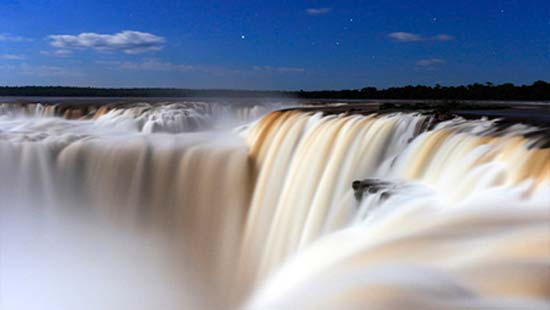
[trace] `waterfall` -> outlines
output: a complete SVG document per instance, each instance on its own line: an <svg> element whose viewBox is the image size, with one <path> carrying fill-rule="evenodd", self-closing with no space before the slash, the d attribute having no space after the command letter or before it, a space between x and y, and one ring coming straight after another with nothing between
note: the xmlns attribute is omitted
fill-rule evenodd
<svg viewBox="0 0 550 310"><path fill-rule="evenodd" d="M223 295L229 270L226 266L236 264L238 245L251 190L250 169L247 147L235 133L194 133L149 135L138 132L121 132L116 129L105 130L98 122L76 124L72 121L47 119L47 131L40 135L21 130L21 124L11 126L20 128L17 132L9 132L7 141L0 142L2 161L0 173L3 177L0 193L4 200L2 211L3 219L36 216L43 219L61 217L63 225L70 226L88 217L110 222L97 224L97 230L114 225L137 231L139 235L159 234L162 238L170 240L170 250L181 260L183 279L194 279L193 296L198 299L201 294L209 293L199 298L218 305L217 297ZM36 122L32 129L44 126L43 120L19 120L26 125ZM9 230L3 232L7 247L12 243ZM80 212L68 221L62 217L66 212ZM43 230L32 223L22 223L30 230ZM65 237L61 236L55 243L65 243ZM146 309L159 307L155 301ZM2 279L2 284L17 279ZM10 255L9 246L2 254ZM8 261L15 258L8 256L1 261ZM111 305L97 304L101 308ZM14 292L2 292L7 296ZM130 238L129 242L138 242Z"/></svg>
<svg viewBox="0 0 550 310"><path fill-rule="evenodd" d="M15 117L19 116L36 117L59 117L70 120L95 120L100 124L128 130L150 133L161 132L176 133L207 130L222 126L229 128L256 119L274 109L284 107L285 103L255 104L244 104L238 105L213 102L196 102L186 101L182 102L137 103L129 104L125 103L99 104L43 104L39 103L19 104L0 103L0 115Z"/></svg>
<svg viewBox="0 0 550 310"><path fill-rule="evenodd" d="M208 103L186 102L125 106L0 105L1 238L0 275L3 305L8 308L54 308L65 307L162 309L184 308L362 308L385 309L408 307L431 308L544 308L550 305L549 265L550 219L550 150L534 135L538 129L521 123L502 129L494 119L465 120L459 117L437 124L430 115L397 113L381 115L327 114L297 110L275 111L259 118L271 108L264 106L229 107ZM105 277L104 282L93 277L87 284L68 281L63 270L51 262L65 260L77 275L89 269ZM28 276L31 286L17 281L12 268L32 269ZM57 289L47 281L48 267L61 274ZM72 253L83 253L93 258L82 267ZM132 271L149 279L123 285L123 279L136 277ZM105 261L92 248L113 252L113 259ZM60 252L39 244L70 244ZM32 304L23 297L26 290L42 303ZM72 293L75 286L98 295ZM115 279L108 270L115 270L125 276ZM29 248L18 246L30 238ZM110 290L100 283L114 283ZM143 298L132 298L139 291Z"/></svg>
<svg viewBox="0 0 550 310"><path fill-rule="evenodd" d="M323 137L318 146L312 142L302 149L298 143L291 157L289 166L295 163L302 168L298 170L289 169L283 185L292 184L293 172L307 174L309 181L299 180L294 186L307 195L323 197L319 205L314 198L306 200L298 193L288 202L263 209L264 203L259 205L268 220L252 233L260 250L276 270L252 299L249 308L359 308L390 309L407 307L428 308L543 308L548 306L550 287L548 283L550 221L550 149L528 148L537 142L522 137L530 128L520 125L494 136L494 124L486 120L474 122L457 119L439 124L431 131L417 132L427 120L417 116L398 115L373 118L369 129L369 117L358 117L363 123L360 127L367 132L365 141L339 126L340 121L351 127L357 116L326 117L302 132L303 138L328 132L338 138ZM368 179L355 185L361 200L355 206L344 198L345 185L339 191L338 186L360 178ZM330 174L332 159L341 157L341 152L351 157L339 163L338 175ZM368 155L348 146L340 148L348 138L357 139ZM312 236L308 229L309 222L325 228ZM289 214L280 225L277 221L286 208ZM276 248L271 242L272 236L284 246ZM315 240L310 246L300 247L305 240ZM324 182L330 182L332 190L327 194ZM384 131L377 128L377 124L391 128ZM360 161L354 163L352 155L359 155ZM321 165L317 166L314 157L320 157ZM290 256L272 264L277 257ZM316 116L300 115L312 121ZM305 161L297 162L303 156L310 158ZM376 130L374 136L368 136L370 130ZM303 214L303 218L296 218L294 214ZM385 142L376 144L376 137ZM347 170L343 163L352 163ZM330 151L323 154L323 146Z"/></svg>

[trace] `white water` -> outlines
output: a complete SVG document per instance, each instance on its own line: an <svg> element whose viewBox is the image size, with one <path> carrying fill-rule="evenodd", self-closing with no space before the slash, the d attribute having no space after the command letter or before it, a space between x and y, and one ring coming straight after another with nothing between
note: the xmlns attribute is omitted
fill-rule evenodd
<svg viewBox="0 0 550 310"><path fill-rule="evenodd" d="M300 112L273 112L256 123L233 130L225 130L256 118L267 108L222 109L203 104L184 103L82 112L66 111L59 118L55 108L40 106L17 107L2 105L0 120L1 195L0 292L2 309L44 309L73 308L85 309L274 308L367 308L371 309L418 308L547 308L550 304L550 150L531 147L537 142L521 136L534 129L519 124L497 135L492 121L453 119L425 132L429 117L404 113L384 116L329 116ZM362 195L353 195L352 181L375 177L386 182L380 189L370 188Z"/></svg>

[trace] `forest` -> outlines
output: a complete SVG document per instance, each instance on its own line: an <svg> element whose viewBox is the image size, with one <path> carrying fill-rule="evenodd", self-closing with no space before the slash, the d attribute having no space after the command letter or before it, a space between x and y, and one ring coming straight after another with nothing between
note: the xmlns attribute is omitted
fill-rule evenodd
<svg viewBox="0 0 550 310"><path fill-rule="evenodd" d="M240 97L257 98L272 98L283 97L313 99L422 99L445 100L526 100L550 100L550 82L542 81L537 81L530 85L516 85L509 83L497 85L489 82L484 84L477 83L461 86L424 86L420 85L414 86L393 87L382 89L374 87L366 87L359 89L304 91L273 91L251 90L201 89L157 88L104 88L82 87L50 86L0 86L0 96L75 97L203 97L225 97L236 98Z"/></svg>

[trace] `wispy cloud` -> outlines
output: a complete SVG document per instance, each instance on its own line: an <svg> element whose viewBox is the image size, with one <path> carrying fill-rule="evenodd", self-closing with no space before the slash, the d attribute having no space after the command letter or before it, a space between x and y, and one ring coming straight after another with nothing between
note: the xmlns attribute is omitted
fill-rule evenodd
<svg viewBox="0 0 550 310"><path fill-rule="evenodd" d="M453 36L446 34L441 34L431 37L431 40L440 41L451 41L455 39Z"/></svg>
<svg viewBox="0 0 550 310"><path fill-rule="evenodd" d="M128 54L137 54L141 53L161 50L166 41L165 38L149 33L134 31L130 31L126 30L115 34L83 33L76 35L52 35L48 36L51 46L55 47L61 50L82 49L92 49L100 51L121 51Z"/></svg>
<svg viewBox="0 0 550 310"><path fill-rule="evenodd" d="M403 42L407 42L430 41L450 41L454 40L454 37L450 35L446 34L440 34L433 36L425 36L418 34L406 32L393 32L387 36L397 41Z"/></svg>
<svg viewBox="0 0 550 310"><path fill-rule="evenodd" d="M326 14L332 11L332 9L330 8L324 7L322 8L310 8L306 9L306 13L313 16L317 15L321 15Z"/></svg>
<svg viewBox="0 0 550 310"><path fill-rule="evenodd" d="M11 64L4 65L0 65L0 69L6 71L12 71L16 75L22 75L40 77L77 77L83 75L77 71L72 68L67 68L58 66L40 65L31 65L27 63L22 63L17 65Z"/></svg>
<svg viewBox="0 0 550 310"><path fill-rule="evenodd" d="M207 70L202 67L195 66L183 64L177 64L169 62L166 62L156 58L148 58L140 62L128 61L102 61L100 60L95 62L98 64L111 66L112 68L125 70L148 71L178 72L205 71Z"/></svg>
<svg viewBox="0 0 550 310"><path fill-rule="evenodd" d="M172 71L183 72L196 71L199 69L194 66L183 64L176 64L169 62L165 62L158 59L147 59L142 62L123 62L119 65L121 69L137 70L154 71Z"/></svg>
<svg viewBox="0 0 550 310"><path fill-rule="evenodd" d="M26 57L22 55L12 54L0 54L0 59L7 60L24 60L25 58Z"/></svg>
<svg viewBox="0 0 550 310"><path fill-rule="evenodd" d="M21 36L17 36L5 33L0 33L0 42L27 42L32 41L32 39Z"/></svg>
<svg viewBox="0 0 550 310"><path fill-rule="evenodd" d="M40 54L48 56L63 57L68 57L72 55L74 51L65 49L58 49L60 50L50 51L40 51Z"/></svg>
<svg viewBox="0 0 550 310"><path fill-rule="evenodd" d="M82 75L78 72L64 67L56 66L52 66L44 65L38 66L23 64L21 67L21 74L37 76L44 77L73 77Z"/></svg>
<svg viewBox="0 0 550 310"><path fill-rule="evenodd" d="M255 66L248 70L239 70L214 66L194 65L174 63L155 58L146 58L139 61L105 60L99 60L95 61L96 64L104 66L111 69L118 70L146 71L167 72L177 72L181 73L186 72L197 72L211 74L241 74L255 72L284 73L301 73L305 72L305 68L293 67L256 66Z"/></svg>
<svg viewBox="0 0 550 310"><path fill-rule="evenodd" d="M259 71L277 73L301 73L305 72L305 68L295 67L283 67L263 66L255 66L252 68L256 71Z"/></svg>
<svg viewBox="0 0 550 310"><path fill-rule="evenodd" d="M423 41L423 37L419 35L411 33L403 32L393 32L388 35L389 37L398 41L407 42Z"/></svg>
<svg viewBox="0 0 550 310"><path fill-rule="evenodd" d="M428 59L422 59L416 62L416 65L418 66L425 67L429 67L444 64L445 62L445 60L437 58L430 58Z"/></svg>

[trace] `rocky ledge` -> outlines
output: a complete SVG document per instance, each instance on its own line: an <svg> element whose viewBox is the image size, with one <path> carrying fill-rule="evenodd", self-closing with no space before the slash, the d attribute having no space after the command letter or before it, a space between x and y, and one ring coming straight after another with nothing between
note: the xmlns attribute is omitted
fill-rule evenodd
<svg viewBox="0 0 550 310"><path fill-rule="evenodd" d="M358 201L362 200L365 194L373 194L380 193L380 199L385 200L389 198L394 192L398 186L392 182L384 181L380 179L372 178L361 180L357 180L352 183L352 187L354 191L355 196Z"/></svg>

